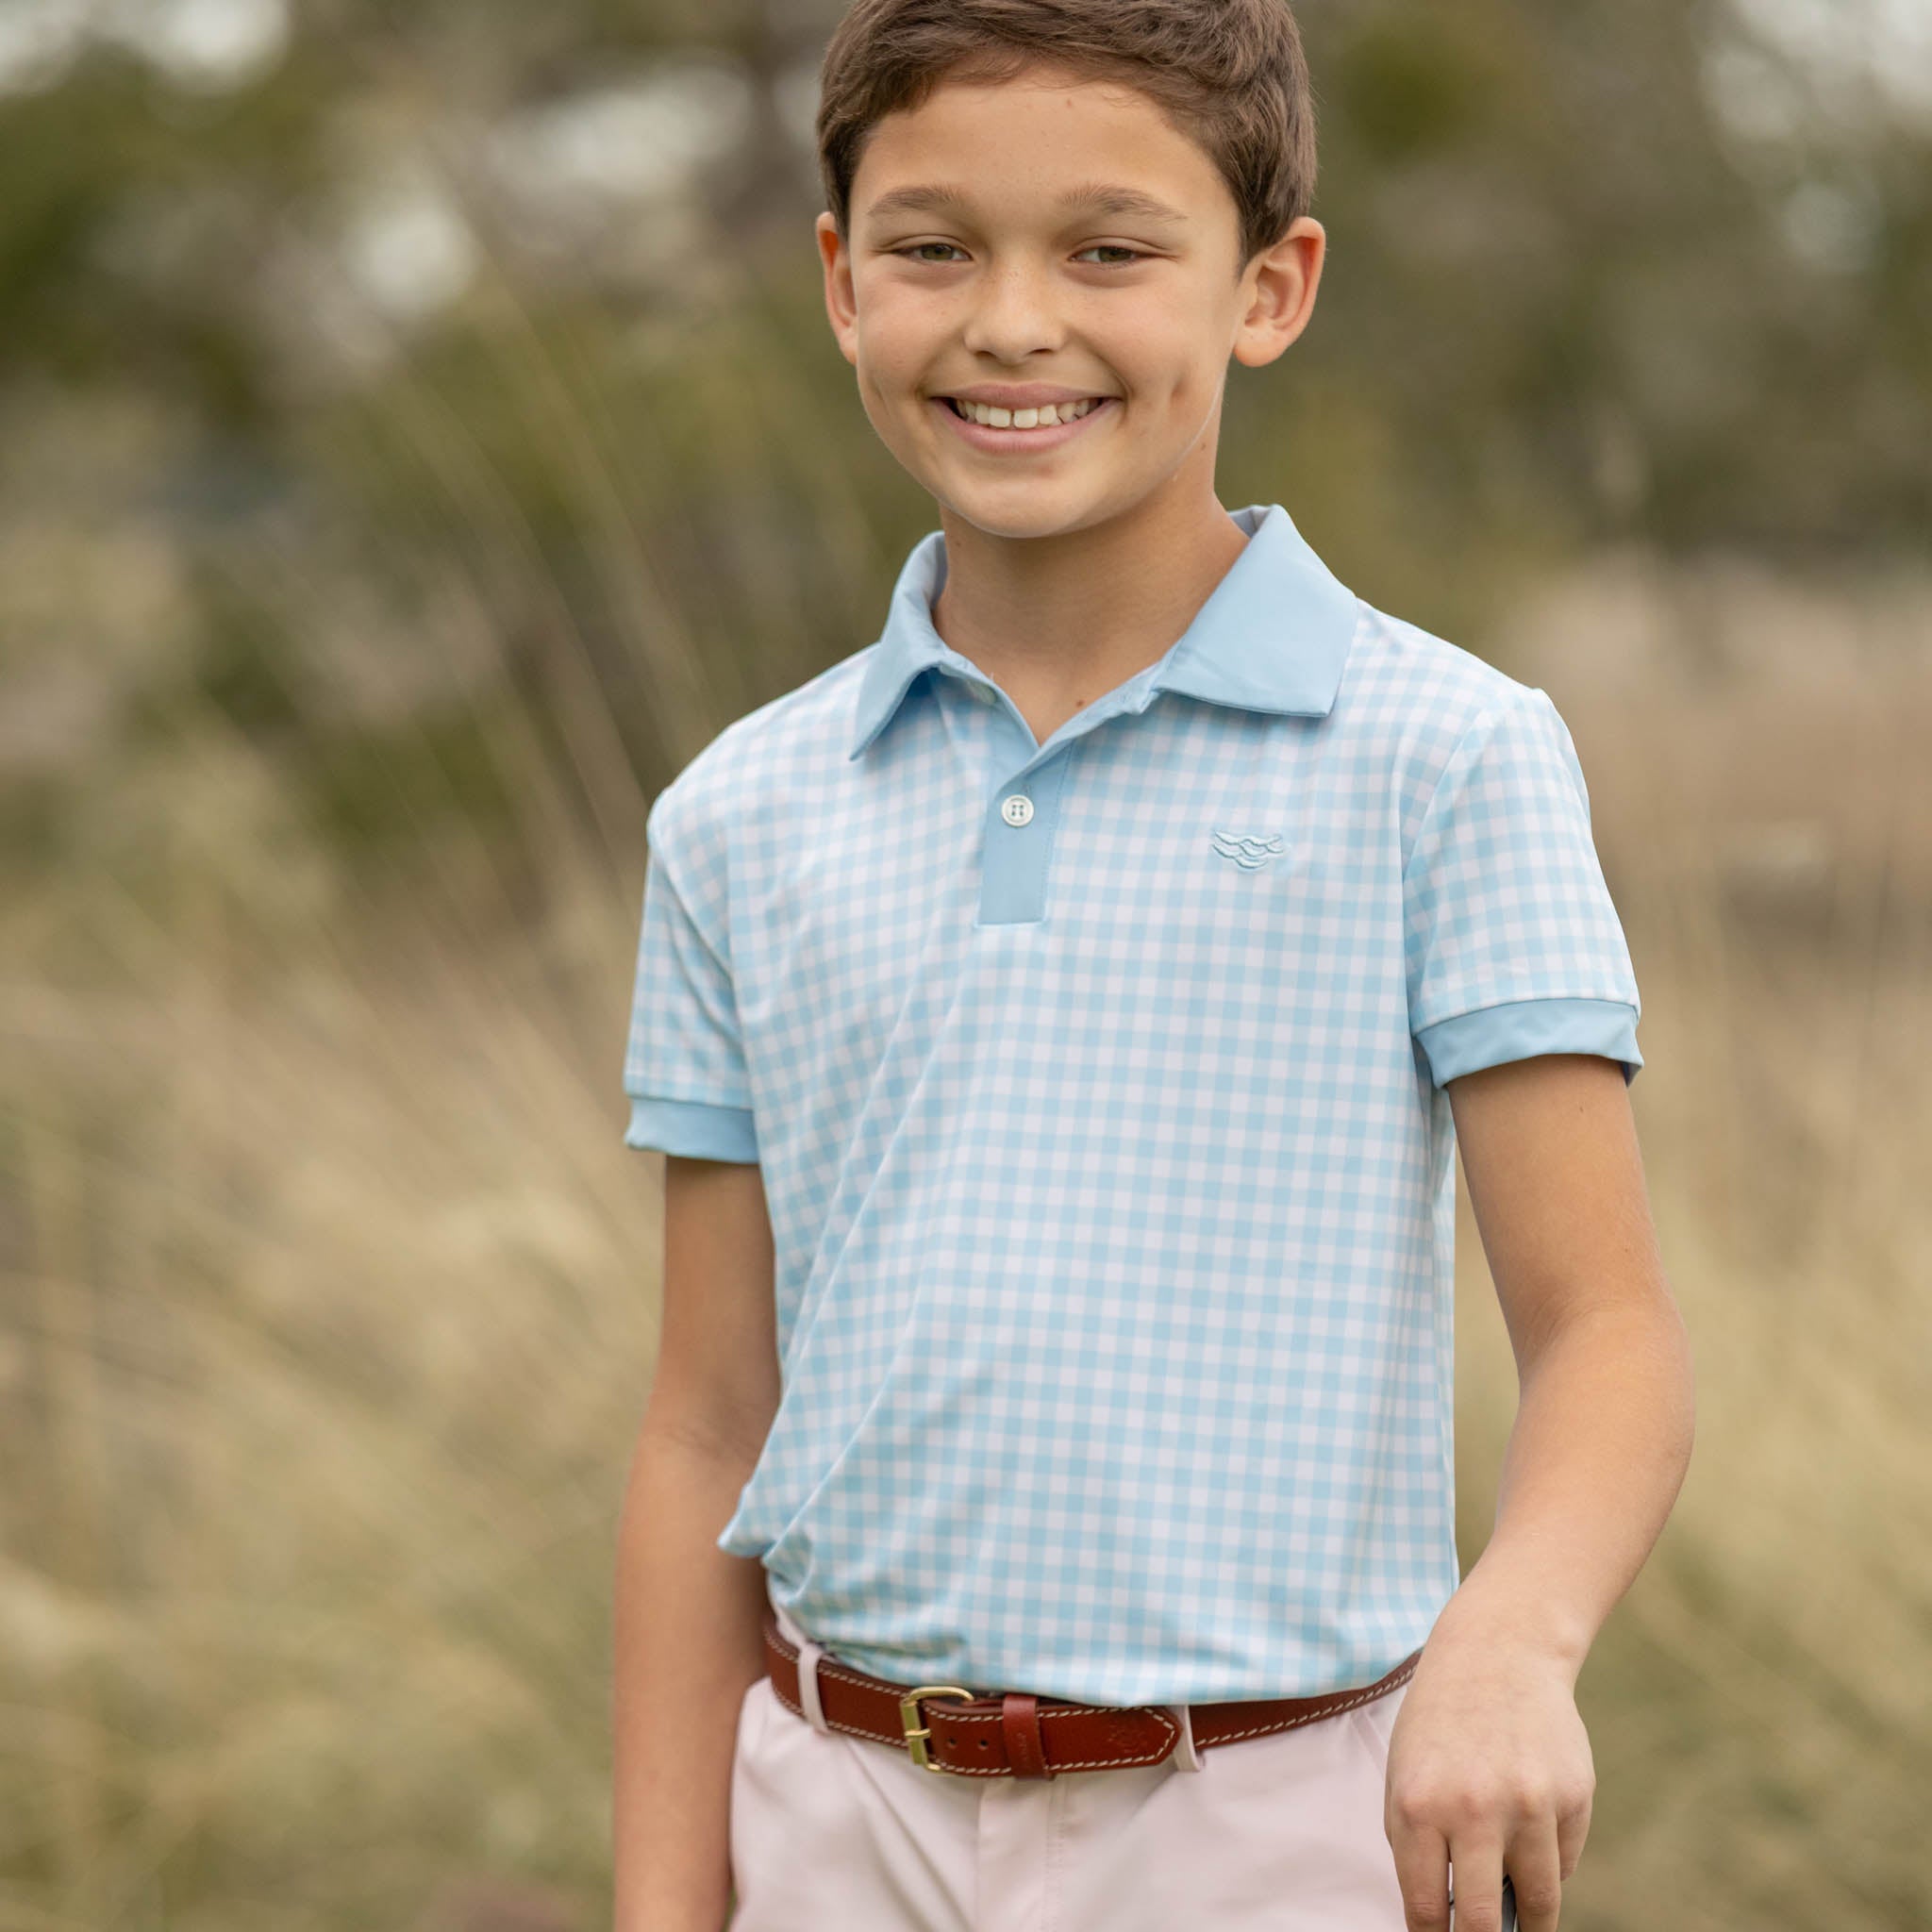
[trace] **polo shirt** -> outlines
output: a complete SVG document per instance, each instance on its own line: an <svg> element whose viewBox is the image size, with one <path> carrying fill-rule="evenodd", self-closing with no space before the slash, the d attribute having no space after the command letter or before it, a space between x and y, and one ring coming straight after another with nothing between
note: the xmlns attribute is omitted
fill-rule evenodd
<svg viewBox="0 0 1932 1932"><path fill-rule="evenodd" d="M1248 543L1169 650L1039 741L1001 688L934 629L947 558L940 530L912 548L878 639L721 731L654 801L625 1072L629 1146L759 1165L772 1224L781 1401L717 1547L763 1563L773 1595L824 1648L875 1675L1124 1705L1307 1694L1374 1681L1422 1642L1460 1579L1453 1526L1453 1125L1445 1081L1537 1053L1594 1053L1637 1072L1638 986L1591 838L1587 791L1569 733L1547 693L1353 594L1274 503L1231 513Z"/></svg>

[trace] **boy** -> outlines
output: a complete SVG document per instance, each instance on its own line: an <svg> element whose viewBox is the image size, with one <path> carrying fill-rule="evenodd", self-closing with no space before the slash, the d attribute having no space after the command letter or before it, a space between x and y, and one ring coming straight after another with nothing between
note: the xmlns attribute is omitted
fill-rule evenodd
<svg viewBox="0 0 1932 1932"><path fill-rule="evenodd" d="M881 638L723 731L655 803L626 1086L630 1144L667 1153L662 1347L625 1505L618 1578L615 1850L619 1932L748 1932L1398 1930L1498 1931L1511 1883L1525 1932L1550 1932L1586 1832L1594 1774L1572 1688L1591 1639L1648 1553L1680 1483L1692 1432L1689 1349L1654 1241L1628 1101L1639 998L1568 733L1546 695L1355 596L1320 563L1279 504L1225 511L1212 487L1226 362L1270 363L1307 325L1321 271L1307 73L1283 0L860 0L827 48L819 129L830 209L818 222L829 319L874 428L940 509L900 574ZM1522 1376L1493 1538L1459 1578L1452 1521L1452 1151L1457 1144Z"/></svg>

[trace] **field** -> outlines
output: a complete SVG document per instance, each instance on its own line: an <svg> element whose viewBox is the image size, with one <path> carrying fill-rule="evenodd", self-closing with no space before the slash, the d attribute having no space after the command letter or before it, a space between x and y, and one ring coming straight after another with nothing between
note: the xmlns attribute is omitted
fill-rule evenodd
<svg viewBox="0 0 1932 1932"><path fill-rule="evenodd" d="M69 856L8 904L7 1296L0 1316L0 1932L591 1929L606 1911L608 1622L615 1510L653 1352L658 1161L623 1149L619 1080L648 799L611 758L585 784L594 722L561 758L508 708L491 711L485 774L428 740L371 780L391 819L433 823L428 863L381 859L318 835L275 749L210 704L158 717L139 753L41 785ZM1573 727L1645 1001L1636 1105L1666 1261L1693 1335L1700 1407L1690 1475L1657 1554L1606 1629L1578 1686L1599 1769L1595 1821L1562 1916L1573 1932L1906 1929L1932 1923L1923 1810L1932 1781L1932 1464L1924 1448L1932 1384L1932 587L1914 581L1817 583L1712 564L1674 572L1635 554L1607 558L1522 601L1485 654L1550 692ZM1463 1216L1457 1309L1463 1560L1482 1548L1515 1384L1474 1224ZM513 801L514 850L473 799Z"/></svg>

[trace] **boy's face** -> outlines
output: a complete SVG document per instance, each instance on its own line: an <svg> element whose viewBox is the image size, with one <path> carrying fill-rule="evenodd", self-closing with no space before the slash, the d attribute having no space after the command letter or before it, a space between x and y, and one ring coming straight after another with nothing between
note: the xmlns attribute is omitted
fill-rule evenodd
<svg viewBox="0 0 1932 1932"><path fill-rule="evenodd" d="M1312 306L1325 242L1322 225L1306 216L1236 276L1240 242L1237 208L1215 164L1137 89L1034 69L1004 84L941 83L919 109L891 114L871 131L852 186L849 250L827 211L817 221L828 313L874 427L897 458L941 503L989 534L1036 538L1106 523L1162 490L1200 487L1209 500L1228 358L1258 366L1275 358L1302 330ZM1084 418L1051 428L983 427L962 420L946 400L967 390L1014 408L1058 396L1102 399ZM1106 207L1096 193L1126 190L1164 205L1168 212ZM911 191L946 190L945 201L914 201Z"/></svg>

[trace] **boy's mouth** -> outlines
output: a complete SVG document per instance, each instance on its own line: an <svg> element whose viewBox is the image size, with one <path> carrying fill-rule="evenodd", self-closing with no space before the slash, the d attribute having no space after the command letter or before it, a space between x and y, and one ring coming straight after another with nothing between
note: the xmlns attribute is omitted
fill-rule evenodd
<svg viewBox="0 0 1932 1932"><path fill-rule="evenodd" d="M1089 397L1077 402L1019 410L964 401L951 395L940 398L958 418L985 427L1028 431L1054 427L1080 420L1114 397Z"/></svg>

